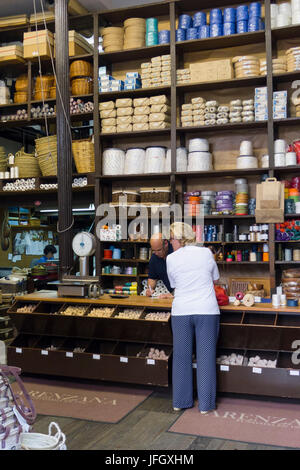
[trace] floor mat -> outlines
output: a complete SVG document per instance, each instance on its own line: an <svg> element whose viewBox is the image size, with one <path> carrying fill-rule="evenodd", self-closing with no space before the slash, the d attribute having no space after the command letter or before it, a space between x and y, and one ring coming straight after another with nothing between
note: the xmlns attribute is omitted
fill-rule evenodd
<svg viewBox="0 0 300 470"><path fill-rule="evenodd" d="M32 399L38 414L54 416L68 417L102 422L115 423L119 421L152 394L152 390L144 390L137 387L133 387L90 384L47 379L31 377L22 377L26 389ZM18 388L14 389L18 392Z"/></svg>
<svg viewBox="0 0 300 470"><path fill-rule="evenodd" d="M201 415L198 410L197 404L192 408L185 411L170 428L169 431L172 432L231 440L296 448L300 448L300 404L296 404L285 402L276 402L248 399L240 399L224 397L218 400L216 410L206 415Z"/></svg>

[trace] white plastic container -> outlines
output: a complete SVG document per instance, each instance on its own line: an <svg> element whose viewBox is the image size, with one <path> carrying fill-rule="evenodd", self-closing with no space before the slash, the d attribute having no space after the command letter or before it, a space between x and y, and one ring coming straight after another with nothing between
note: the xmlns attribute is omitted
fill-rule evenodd
<svg viewBox="0 0 300 470"><path fill-rule="evenodd" d="M131 148L126 151L124 169L124 174L142 174L144 173L145 163L145 157L146 153L144 149L142 148Z"/></svg>
<svg viewBox="0 0 300 470"><path fill-rule="evenodd" d="M287 152L286 155L286 166L293 166L297 165L297 157L295 152Z"/></svg>
<svg viewBox="0 0 300 470"><path fill-rule="evenodd" d="M189 140L189 152L198 152L196 151L204 152L208 152L209 150L209 144L207 140L207 139L198 138L194 138Z"/></svg>
<svg viewBox="0 0 300 470"><path fill-rule="evenodd" d="M286 146L286 141L282 139L276 139L274 143L274 153L285 153L287 145Z"/></svg>
<svg viewBox="0 0 300 470"><path fill-rule="evenodd" d="M256 157L254 156L239 156L238 158L237 156L236 168L239 169L253 169L258 168L258 162Z"/></svg>
<svg viewBox="0 0 300 470"><path fill-rule="evenodd" d="M188 156L188 167L187 171L209 171L213 169L212 166L212 156L210 152L190 152Z"/></svg>
<svg viewBox="0 0 300 470"><path fill-rule="evenodd" d="M110 148L103 151L103 175L120 175L124 174L125 154L124 150L114 148Z"/></svg>
<svg viewBox="0 0 300 470"><path fill-rule="evenodd" d="M286 154L284 153L275 153L274 156L274 166L277 167L281 167L286 166Z"/></svg>
<svg viewBox="0 0 300 470"><path fill-rule="evenodd" d="M279 27L283 27L287 26L291 24L291 17L285 14L278 14L276 22L276 25L279 29Z"/></svg>
<svg viewBox="0 0 300 470"><path fill-rule="evenodd" d="M262 168L268 168L269 166L269 155L263 155L261 159L261 164Z"/></svg>
<svg viewBox="0 0 300 470"><path fill-rule="evenodd" d="M145 173L162 173L165 171L165 167L166 151L165 147L149 147L146 149L145 166Z"/></svg>
<svg viewBox="0 0 300 470"><path fill-rule="evenodd" d="M240 156L252 156L253 154L253 146L251 141L242 141L240 145Z"/></svg>

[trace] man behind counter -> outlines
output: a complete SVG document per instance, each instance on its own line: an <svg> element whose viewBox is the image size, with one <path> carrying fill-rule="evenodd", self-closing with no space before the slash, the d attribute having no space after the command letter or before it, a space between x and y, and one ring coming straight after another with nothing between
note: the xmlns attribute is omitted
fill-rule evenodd
<svg viewBox="0 0 300 470"><path fill-rule="evenodd" d="M148 284L148 288L146 291L146 296L150 297L154 291L158 280L162 280L169 292L168 294L161 294L159 298L163 298L174 297L171 293L172 289L168 278L166 264L166 257L174 251L171 245L168 240L164 239L161 233L157 233L152 236L150 240L150 244L152 251L152 255L149 264Z"/></svg>

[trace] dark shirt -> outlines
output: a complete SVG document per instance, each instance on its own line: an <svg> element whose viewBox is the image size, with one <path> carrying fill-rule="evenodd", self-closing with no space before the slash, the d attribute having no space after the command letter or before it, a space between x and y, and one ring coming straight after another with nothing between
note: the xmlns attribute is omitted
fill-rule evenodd
<svg viewBox="0 0 300 470"><path fill-rule="evenodd" d="M152 254L149 264L149 272L148 277L149 279L158 280L162 280L169 292L172 292L173 289L171 288L167 273L166 260L166 259L158 257L156 254ZM170 254L174 251L170 243L168 241L168 254Z"/></svg>

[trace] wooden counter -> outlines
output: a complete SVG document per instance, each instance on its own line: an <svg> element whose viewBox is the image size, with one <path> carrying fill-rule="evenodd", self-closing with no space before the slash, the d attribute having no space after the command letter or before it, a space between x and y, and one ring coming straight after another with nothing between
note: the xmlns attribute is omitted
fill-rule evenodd
<svg viewBox="0 0 300 470"><path fill-rule="evenodd" d="M172 299L165 299L151 298L143 296L138 296L132 295L125 299L112 299L109 294L105 294L98 299L69 297L58 297L56 291L39 291L34 293L22 296L17 296L15 300L33 301L31 302L41 301L67 303L77 303L98 304L110 306L112 305L123 306L157 308L171 308L172 304ZM274 308L270 302L269 304L263 303L257 303L252 307L246 307L242 305L238 306L230 305L220 307L220 311L235 311L254 312L277 313L300 313L300 307L286 307Z"/></svg>

